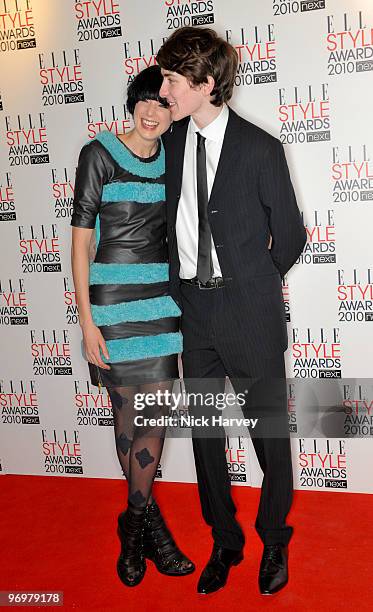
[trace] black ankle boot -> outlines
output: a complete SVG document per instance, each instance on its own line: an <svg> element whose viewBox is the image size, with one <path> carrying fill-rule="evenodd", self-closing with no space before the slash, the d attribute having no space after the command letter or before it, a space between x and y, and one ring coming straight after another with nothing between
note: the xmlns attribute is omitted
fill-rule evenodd
<svg viewBox="0 0 373 612"><path fill-rule="evenodd" d="M152 504L147 506L145 518L144 541L144 553L145 557L153 561L160 573L172 576L178 576L190 574L195 570L194 564L180 551L164 521L159 508L154 500Z"/></svg>
<svg viewBox="0 0 373 612"><path fill-rule="evenodd" d="M139 584L143 578L146 570L146 565L143 548L144 523L146 508L141 508L134 510L129 503L127 510L119 515L118 520L118 534L121 541L121 552L117 562L117 570L120 580L127 586L135 586Z"/></svg>

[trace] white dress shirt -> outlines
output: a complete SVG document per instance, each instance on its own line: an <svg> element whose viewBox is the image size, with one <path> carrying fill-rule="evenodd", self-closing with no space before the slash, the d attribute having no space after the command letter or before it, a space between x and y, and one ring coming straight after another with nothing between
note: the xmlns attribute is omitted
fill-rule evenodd
<svg viewBox="0 0 373 612"><path fill-rule="evenodd" d="M196 166L197 130L206 138L205 142L208 197L210 197L221 152L222 145L229 116L229 108L224 104L220 113L212 122L202 129L198 128L191 116L187 132L184 156L183 174L181 194L178 207L176 223L176 232L180 265L180 278L192 278L196 276L197 272L198 240L198 207ZM212 237L212 260L214 271L213 276L222 276L213 239Z"/></svg>

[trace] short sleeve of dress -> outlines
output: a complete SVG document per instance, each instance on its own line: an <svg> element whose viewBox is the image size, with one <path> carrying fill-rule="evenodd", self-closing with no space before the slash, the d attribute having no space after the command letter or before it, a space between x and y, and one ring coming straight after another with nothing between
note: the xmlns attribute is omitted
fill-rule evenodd
<svg viewBox="0 0 373 612"><path fill-rule="evenodd" d="M76 173L73 206L73 213L71 221L72 226L92 229L95 227L96 217L100 208L103 185L108 182L108 175L107 170L99 150L99 146L97 142L92 142L84 146L80 153Z"/></svg>

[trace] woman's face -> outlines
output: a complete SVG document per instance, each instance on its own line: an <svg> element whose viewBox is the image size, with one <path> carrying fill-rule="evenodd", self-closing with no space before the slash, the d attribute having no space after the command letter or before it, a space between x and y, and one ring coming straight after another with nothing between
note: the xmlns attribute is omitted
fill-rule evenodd
<svg viewBox="0 0 373 612"><path fill-rule="evenodd" d="M155 100L138 101L135 106L134 117L135 128L139 135L146 140L155 140L165 132L169 127L171 123L171 114L169 109L165 107Z"/></svg>

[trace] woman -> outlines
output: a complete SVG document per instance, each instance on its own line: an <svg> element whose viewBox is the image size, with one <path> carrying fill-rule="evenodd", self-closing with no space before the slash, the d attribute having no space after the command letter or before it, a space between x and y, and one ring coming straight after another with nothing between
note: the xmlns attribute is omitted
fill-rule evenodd
<svg viewBox="0 0 373 612"><path fill-rule="evenodd" d="M179 308L168 293L168 276L164 172L164 151L160 136L169 128L171 121L167 101L158 96L162 78L159 66L153 66L138 74L128 89L127 106L134 119L134 130L117 136L107 131L100 133L81 150L76 176L72 230L72 266L85 352L88 360L92 384L107 387L113 410L116 445L119 461L128 482L128 507L118 518L118 532L122 545L117 567L120 579L128 586L136 586L142 579L146 569L145 558L152 559L160 572L170 575L185 575L194 571L194 565L177 547L152 496L152 487L164 442L164 427L134 427L134 417L140 413L145 417L157 417L167 414L166 405L149 406L143 413L136 412L135 395L171 391L174 379L178 377L177 354L183 349L179 327ZM96 231L96 254L94 262L89 266L89 248L94 227Z"/></svg>

